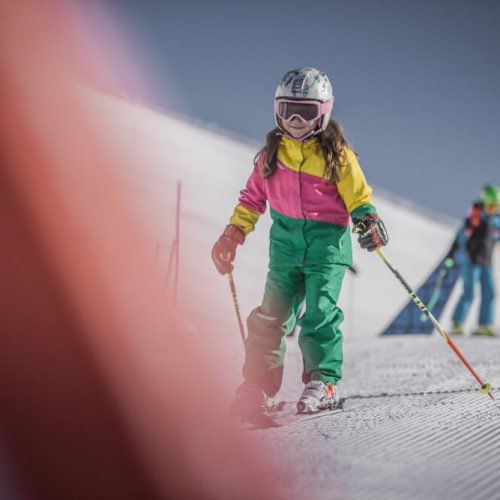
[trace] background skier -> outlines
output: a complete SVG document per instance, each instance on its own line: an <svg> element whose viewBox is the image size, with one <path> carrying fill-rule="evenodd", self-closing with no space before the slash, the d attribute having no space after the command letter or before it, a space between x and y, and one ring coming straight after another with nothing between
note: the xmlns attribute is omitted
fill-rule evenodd
<svg viewBox="0 0 500 500"><path fill-rule="evenodd" d="M482 189L480 201L474 203L468 216L459 230L452 246L448 254L447 265L452 264L454 259L460 266L463 283L463 291L452 316L453 324L451 333L457 335L464 334L463 326L474 298L476 284L480 282L481 296L478 325L472 334L491 336L495 335L493 328L495 291L494 276L492 266L492 255L495 244L500 238L500 187L490 184Z"/></svg>

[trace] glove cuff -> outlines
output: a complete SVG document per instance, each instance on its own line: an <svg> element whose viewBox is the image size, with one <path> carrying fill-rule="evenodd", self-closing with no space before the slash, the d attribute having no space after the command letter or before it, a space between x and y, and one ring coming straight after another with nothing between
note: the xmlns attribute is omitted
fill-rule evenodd
<svg viewBox="0 0 500 500"><path fill-rule="evenodd" d="M229 224L231 225L226 226L225 231L224 229L223 235L229 239L241 245L244 243L245 239L245 234L243 230L237 226L233 224Z"/></svg>

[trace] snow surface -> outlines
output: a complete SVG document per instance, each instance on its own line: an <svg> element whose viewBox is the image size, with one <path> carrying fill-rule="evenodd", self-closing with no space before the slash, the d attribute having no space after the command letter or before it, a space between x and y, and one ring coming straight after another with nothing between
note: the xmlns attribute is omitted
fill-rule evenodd
<svg viewBox="0 0 500 500"><path fill-rule="evenodd" d="M296 482L281 478L284 496L333 499L500 498L500 478L496 461L500 442L500 407L476 392L476 383L439 336L382 338L377 336L409 300L405 291L378 257L353 247L358 275L346 274L340 303L344 311L345 365L340 394L347 398L345 413L303 423L294 427L256 432L266 441L282 466L296 470ZM259 146L218 129L160 112L109 94L82 89L92 107L101 117L103 140L115 145L127 154L117 178L127 189L156 238L150 242L152 265L166 277L175 227L176 189L181 183L179 302L190 306L184 313L193 320L198 335L203 335L203 325L210 321L214 348L208 355L217 357L222 378L235 373L235 387L243 354L227 280L217 274L210 261L210 249L226 224L250 171ZM385 253L415 290L449 248L459 222L428 212L375 188L375 203L389 230L390 242ZM269 218L266 213L238 253L234 274L243 318L260 302L266 276ZM465 338L456 340L480 375L495 386L500 386L500 339ZM282 398L293 402L300 393L301 356L295 338L289 340ZM361 154L360 161L367 177L378 167ZM459 290L458 286L441 320L446 327ZM184 287L184 275L196 276L197 287ZM478 311L475 303L466 326L473 329ZM497 280L500 284L499 250L495 255ZM217 307L208 306L207 295L216 299ZM496 324L500 324L500 311L496 310ZM471 200L464 200L464 211Z"/></svg>

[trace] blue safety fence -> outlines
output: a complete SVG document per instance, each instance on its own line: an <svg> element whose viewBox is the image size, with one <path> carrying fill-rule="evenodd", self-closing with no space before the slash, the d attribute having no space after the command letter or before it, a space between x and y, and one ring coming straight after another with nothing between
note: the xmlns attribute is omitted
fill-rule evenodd
<svg viewBox="0 0 500 500"><path fill-rule="evenodd" d="M444 260L440 262L417 291L417 295L428 308L436 319L439 319L446 305L460 275L460 267L456 264L448 268L444 266ZM431 334L434 328L433 324L429 321L412 300L409 301L385 330L380 335L386 335Z"/></svg>

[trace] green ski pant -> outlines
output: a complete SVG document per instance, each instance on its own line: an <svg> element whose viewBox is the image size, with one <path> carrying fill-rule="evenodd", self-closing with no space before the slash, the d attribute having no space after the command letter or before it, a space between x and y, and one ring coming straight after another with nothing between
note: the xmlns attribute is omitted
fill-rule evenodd
<svg viewBox="0 0 500 500"><path fill-rule="evenodd" d="M245 344L246 357L243 369L243 377L258 384L270 396L276 395L281 386L286 345L285 334L294 328L299 308L305 298L305 312L299 323L301 327L299 342L303 357L303 377L304 384L313 379L335 383L341 379L343 356L342 344L343 340L340 325L343 319L343 313L337 305L343 279L347 266L340 264L320 264L316 265L297 266L271 265L268 273L262 305L251 312L247 320L248 334Z"/></svg>

